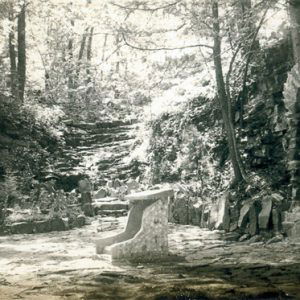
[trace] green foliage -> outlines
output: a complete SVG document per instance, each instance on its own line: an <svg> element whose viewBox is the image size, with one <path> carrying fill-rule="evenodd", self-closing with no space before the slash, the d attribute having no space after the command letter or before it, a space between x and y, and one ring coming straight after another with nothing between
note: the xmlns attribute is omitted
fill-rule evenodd
<svg viewBox="0 0 300 300"><path fill-rule="evenodd" d="M51 165L56 158L54 154L62 144L63 141L61 135L63 128L59 125L60 121L59 115L55 110L39 105L26 106L20 107L13 102L11 98L2 96L0 100L0 167L2 175L2 182L11 176L18 179L15 182L16 189L21 193L27 195L31 192L33 178L41 180L45 171L49 165ZM10 192L5 190L8 194Z"/></svg>
<svg viewBox="0 0 300 300"><path fill-rule="evenodd" d="M3 180L0 183L0 226L5 221L7 208L11 206L12 203L17 203L19 202L21 198L21 194L19 190L18 189L18 180L16 176L11 175L9 176L4 176Z"/></svg>
<svg viewBox="0 0 300 300"><path fill-rule="evenodd" d="M217 197L218 194L227 187L230 174L230 169L226 160L228 157L228 151L227 147L218 118L219 113L214 101L199 97L188 101L181 111L172 113L164 113L158 118L150 122L149 126L151 130L147 152L148 154L147 158L149 166L145 175L147 180L154 184L170 182L180 182L197 187L195 193L205 199L211 199Z"/></svg>

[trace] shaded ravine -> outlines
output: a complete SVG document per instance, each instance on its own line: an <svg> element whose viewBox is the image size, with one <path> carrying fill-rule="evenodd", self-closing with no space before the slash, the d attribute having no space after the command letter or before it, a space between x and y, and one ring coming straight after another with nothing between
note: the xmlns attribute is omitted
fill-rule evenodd
<svg viewBox="0 0 300 300"><path fill-rule="evenodd" d="M70 231L31 235L17 235L0 238L0 299L189 299L299 299L300 293L300 244L286 240L275 244L236 242L228 241L234 236L218 231L211 231L194 226L170 224L169 235L170 261L151 264L112 263L109 255L96 255L94 243L95 239L120 232L126 218L122 217L117 219L111 218L93 219L91 225Z"/></svg>

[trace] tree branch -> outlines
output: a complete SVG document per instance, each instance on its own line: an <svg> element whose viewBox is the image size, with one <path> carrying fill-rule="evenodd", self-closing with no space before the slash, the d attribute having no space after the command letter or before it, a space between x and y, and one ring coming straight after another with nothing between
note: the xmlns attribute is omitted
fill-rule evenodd
<svg viewBox="0 0 300 300"><path fill-rule="evenodd" d="M237 47L230 61L229 68L229 69L226 75L226 91L227 95L230 100L228 104L229 105L231 105L231 100L230 83L230 77L233 69L233 65L235 61L236 57L238 53L242 47L241 42Z"/></svg>
<svg viewBox="0 0 300 300"><path fill-rule="evenodd" d="M140 4L137 4L137 7L129 7L118 4L114 2L110 2L110 4L122 9L129 10L149 11L152 12L157 11L159 10L168 8L172 6L176 5L176 4L181 2L181 0L178 0L178 1L168 4L164 6L152 8L139 8L138 5Z"/></svg>
<svg viewBox="0 0 300 300"><path fill-rule="evenodd" d="M201 47L205 47L211 49L213 49L213 47L205 44L198 44L185 46L179 47L168 47L150 48L146 48L133 45L127 42L126 38L125 37L124 33L122 33L122 37L125 44L125 45L134 49L145 51L160 51L167 50L165 51L180 50L190 48Z"/></svg>
<svg viewBox="0 0 300 300"><path fill-rule="evenodd" d="M251 59L253 54L253 50L255 45L256 39L258 35L260 29L263 24L267 13L270 7L268 6L264 12L262 17L259 23L255 32L254 33L250 48L248 54L248 56L246 62L244 74L243 79L242 91L242 95L243 97L245 92L246 86L247 77L250 61Z"/></svg>

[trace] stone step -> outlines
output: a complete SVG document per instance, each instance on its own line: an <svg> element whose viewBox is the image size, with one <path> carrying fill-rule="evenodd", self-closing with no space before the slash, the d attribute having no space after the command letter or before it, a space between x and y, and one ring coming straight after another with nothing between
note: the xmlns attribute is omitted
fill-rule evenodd
<svg viewBox="0 0 300 300"><path fill-rule="evenodd" d="M78 147L88 147L91 149L97 148L101 148L113 146L122 145L131 145L134 139L135 138L127 138L129 139L115 140L106 141L91 143L86 143L82 140L75 143L69 144L67 144L67 147L70 147L70 149L78 149Z"/></svg>
<svg viewBox="0 0 300 300"><path fill-rule="evenodd" d="M121 213L121 215L122 215L126 214L129 209L129 205L128 201L122 201L117 198L113 197L106 197L102 198L94 198L93 201L92 205L94 209L95 213L95 214L108 215L114 214L114 212L117 212L117 214Z"/></svg>
<svg viewBox="0 0 300 300"><path fill-rule="evenodd" d="M109 211L116 210L128 210L129 208L128 203L124 203L117 201L119 202L113 202L101 203L97 203L97 202L92 204L96 212L97 211L104 211L111 210Z"/></svg>
<svg viewBox="0 0 300 300"><path fill-rule="evenodd" d="M66 134L67 145L56 164L59 173L68 174L75 174L79 172L83 172L88 168L96 165L103 178L109 178L114 175L125 179L131 172L131 167L123 162L123 160L129 153L135 138L134 131L138 128L138 124L131 124L130 122L116 121L111 121L99 123L85 122L80 122L72 123L71 121L67 121L68 132Z"/></svg>
<svg viewBox="0 0 300 300"><path fill-rule="evenodd" d="M130 140L134 138L134 136L133 135L123 134L122 135L110 136L100 138L96 138L90 137L86 139L81 139L80 142L82 144L88 145L96 143L103 144L114 142L118 142Z"/></svg>
<svg viewBox="0 0 300 300"><path fill-rule="evenodd" d="M65 122L66 126L73 128L77 128L85 130L97 128L103 128L107 129L118 128L124 126L129 126L133 124L129 121L124 122L119 120L114 120L116 121L92 122L76 122L76 123L71 121L67 122Z"/></svg>
<svg viewBox="0 0 300 300"><path fill-rule="evenodd" d="M118 217L125 216L129 213L128 212L127 210L101 210L103 211L98 211L94 213L100 216L105 216Z"/></svg>

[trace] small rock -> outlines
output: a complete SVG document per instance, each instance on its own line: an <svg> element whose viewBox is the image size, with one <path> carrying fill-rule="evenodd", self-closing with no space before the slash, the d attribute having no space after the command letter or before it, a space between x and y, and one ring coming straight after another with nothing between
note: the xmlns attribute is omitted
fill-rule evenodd
<svg viewBox="0 0 300 300"><path fill-rule="evenodd" d="M249 234L245 234L241 236L238 241L241 242L245 241L245 240L249 239L250 235Z"/></svg>
<svg viewBox="0 0 300 300"><path fill-rule="evenodd" d="M143 265L139 265L138 264L137 269L144 269L144 266Z"/></svg>
<svg viewBox="0 0 300 300"><path fill-rule="evenodd" d="M118 188L122 186L122 184L120 180L118 179L117 179L113 181L113 188Z"/></svg>
<svg viewBox="0 0 300 300"><path fill-rule="evenodd" d="M273 193L271 196L275 202L281 203L284 199L285 198L281 195L277 193Z"/></svg>
<svg viewBox="0 0 300 300"><path fill-rule="evenodd" d="M139 183L132 179L130 180L126 183L126 184L128 188L128 190L135 190L139 189Z"/></svg>
<svg viewBox="0 0 300 300"><path fill-rule="evenodd" d="M96 199L103 198L107 196L107 193L105 189L102 188L96 192L93 198Z"/></svg>
<svg viewBox="0 0 300 300"><path fill-rule="evenodd" d="M78 215L76 219L77 226L80 227L84 226L86 223L86 219L84 215Z"/></svg>
<svg viewBox="0 0 300 300"><path fill-rule="evenodd" d="M249 244L254 243L260 242L262 239L263 238L259 235L254 235L256 236L251 237L248 241Z"/></svg>
<svg viewBox="0 0 300 300"><path fill-rule="evenodd" d="M240 241L238 240L242 237L241 236L238 232L228 232L230 233L226 233L223 238L226 241Z"/></svg>
<svg viewBox="0 0 300 300"><path fill-rule="evenodd" d="M109 188L113 188L113 181L111 180L110 179L107 183L107 187Z"/></svg>
<svg viewBox="0 0 300 300"><path fill-rule="evenodd" d="M275 236L269 240L268 240L266 244L270 244L280 242L283 240L283 236L280 234L279 234Z"/></svg>

